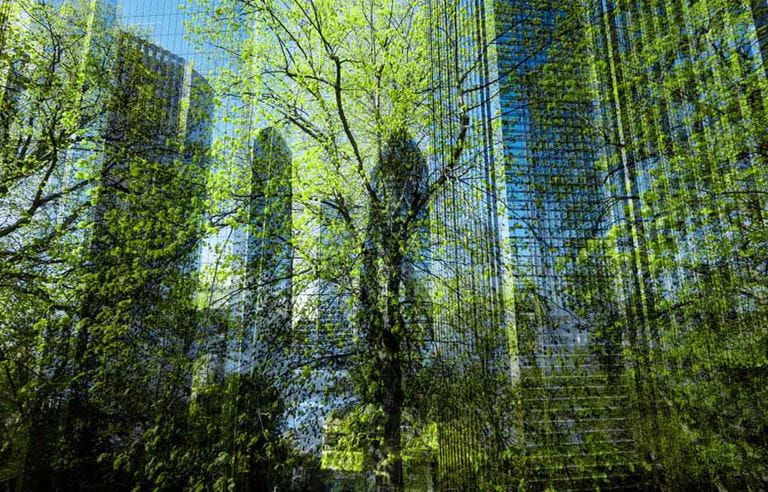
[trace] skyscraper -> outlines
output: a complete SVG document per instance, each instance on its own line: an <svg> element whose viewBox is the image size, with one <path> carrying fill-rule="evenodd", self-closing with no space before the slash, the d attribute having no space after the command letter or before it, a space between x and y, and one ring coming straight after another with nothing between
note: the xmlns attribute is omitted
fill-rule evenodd
<svg viewBox="0 0 768 492"><path fill-rule="evenodd" d="M181 345L185 335L184 327L178 333L162 328L164 321L184 314L168 311L169 305L188 306L192 302L200 255L202 211L211 135L212 91L206 80L181 58L153 44L124 32L116 34L115 58L112 62L113 90L107 97L107 112L102 129L104 141L87 258L95 286L84 294L81 317L92 324L109 318L129 334L145 334L142 345L136 349L152 355L160 345ZM221 334L212 333L204 340L198 337L190 344L191 357L212 351ZM116 360L109 370L119 371L124 361ZM129 283L115 282L118 278L132 278ZM114 306L127 306L127 314Z"/></svg>
<svg viewBox="0 0 768 492"><path fill-rule="evenodd" d="M95 286L84 294L81 317L88 322L98 324L99 320L110 319L128 334L147 334L138 350L154 353L157 346L179 344L190 331L162 329L164 321L183 314L169 311L169 305L189 306L192 301L200 255L202 211L211 135L212 92L208 82L180 57L130 34L122 32L116 35L115 58L112 62L113 92L107 95L107 112L102 129L104 141L87 258ZM209 352L221 336L213 332L206 340L195 339L187 351ZM119 371L124 361L116 360L110 370ZM120 278L132 278L127 284L114 280Z"/></svg>
<svg viewBox="0 0 768 492"><path fill-rule="evenodd" d="M446 275L458 277L458 285L472 278L473 304L483 307L456 321L443 320L444 339L467 343L457 365L457 386L465 385L490 365L470 362L484 358L505 369L506 378L494 378L501 395L508 384L512 408L503 417L487 411L488 419L458 416L446 425L441 446L443 473L451 481L473 468L482 481L503 482L506 476L524 477L531 487L591 485L618 471L601 465L607 461L620 465L631 460L621 443L629 441L620 410L626 394L607 385L607 371L621 371L617 344L602 347L609 356L597 361L589 338L599 322L594 314L601 296L611 295L612 281L603 262L603 193L597 167L596 146L589 130L593 102L588 68L575 52L565 56L561 44L584 33L567 31L560 21L567 6L535 1L498 1L477 3L461 2L457 9L433 1L434 11L445 10L433 41L436 77L443 101L457 100L468 108L470 135L465 151L465 174L447 191L432 213L449 216L442 239L463 230L467 245L453 250L457 268ZM503 461L504 449L525 455L521 469ZM504 429L494 436L496 451L487 445L489 429ZM472 212L454 203L479 199ZM445 132L438 126L434 137L439 146ZM437 125L445 125L446 117L437 114ZM446 153L437 149L437 165ZM466 330L471 323L486 329ZM446 111L462 111L458 103ZM483 455L484 466L473 465ZM577 261L586 254L590 262ZM457 289L466 296L467 286Z"/></svg>
<svg viewBox="0 0 768 492"><path fill-rule="evenodd" d="M666 478L678 488L700 488L707 474L742 477L728 486L740 489L765 470L751 444L762 411L750 402L763 398L750 390L749 402L740 397L743 391L763 385L762 360L753 350L766 336L765 312L758 301L764 280L763 254L755 255L747 244L764 243L765 189L765 1L661 2L651 11L634 4L606 1L593 3L593 14L604 20L590 30L600 123L602 167L608 170L617 242L617 271L620 277L631 363L637 376L638 436L642 436L645 453L654 457L652 466L668 470ZM730 442L746 459L739 464L709 457L718 450L714 442ZM668 428L690 428L688 433L669 433ZM746 376L733 379L734 370Z"/></svg>
<svg viewBox="0 0 768 492"><path fill-rule="evenodd" d="M292 176L291 155L286 143L275 129L267 128L259 131L254 143L249 204L249 235L246 268L246 288L248 292L244 314L244 354L249 360L241 364L251 369L263 369L274 363L282 362L281 352L282 344L288 342L292 324L293 248L292 243Z"/></svg>
<svg viewBox="0 0 768 492"><path fill-rule="evenodd" d="M95 223L97 228L106 227L105 216L117 209L130 209L135 198L131 189L137 186L149 186L154 189L145 190L144 199L155 193L166 198L173 197L173 208L165 207L180 220L201 220L199 214L194 216L193 201L205 193L205 174L211 137L212 91L206 80L181 58L157 46L126 33L120 33L118 37L114 73L116 90L110 95L109 112L104 130L108 143L101 176L101 185L97 202ZM183 235L175 240L183 241L176 247L189 249L191 253L179 260L178 267L187 272L197 271L199 259L199 240L193 233L189 238ZM137 201L134 205L141 210L149 204ZM170 239L163 236L145 239L163 241ZM97 243L104 239L97 231ZM158 229L159 234L168 233Z"/></svg>

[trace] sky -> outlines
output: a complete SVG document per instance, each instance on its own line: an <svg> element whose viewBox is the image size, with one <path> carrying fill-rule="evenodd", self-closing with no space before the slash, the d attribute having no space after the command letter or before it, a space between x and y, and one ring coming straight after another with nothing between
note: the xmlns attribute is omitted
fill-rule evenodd
<svg viewBox="0 0 768 492"><path fill-rule="evenodd" d="M188 16L179 8L185 4L187 0L117 0L118 14L121 26L140 29L143 34L147 35L149 40L167 50L188 60L201 61L202 57L197 57L193 45L184 39L185 29L184 22Z"/></svg>
<svg viewBox="0 0 768 492"><path fill-rule="evenodd" d="M116 0L117 15L120 27L132 31L136 28L142 37L164 49L193 63L195 70L211 79L211 71L215 71L216 65L202 50L191 41L187 39L185 23L191 16L191 2L187 0ZM211 266L215 264L217 255L214 250L224 247L223 254L241 251L244 239L242 231L232 231L228 228L224 228L216 236L205 238L201 259L203 265ZM228 130L226 126L217 121L214 125L214 137Z"/></svg>

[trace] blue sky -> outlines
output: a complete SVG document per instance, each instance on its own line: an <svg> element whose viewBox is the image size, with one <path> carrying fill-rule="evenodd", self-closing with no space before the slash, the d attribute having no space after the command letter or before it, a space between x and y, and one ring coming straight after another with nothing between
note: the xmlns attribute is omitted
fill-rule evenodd
<svg viewBox="0 0 768 492"><path fill-rule="evenodd" d="M180 10L180 6L185 5L187 0L117 0L118 17L122 26L129 28L138 28L150 41L171 52L195 63L196 67L203 68L205 59L197 53L191 43L185 39L185 21L188 15Z"/></svg>

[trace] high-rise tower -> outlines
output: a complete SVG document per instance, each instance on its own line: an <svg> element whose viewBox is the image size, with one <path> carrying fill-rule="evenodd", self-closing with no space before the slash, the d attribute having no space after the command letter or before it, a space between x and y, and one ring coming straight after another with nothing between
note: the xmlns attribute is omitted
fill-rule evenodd
<svg viewBox="0 0 768 492"><path fill-rule="evenodd" d="M168 213L177 214L180 220L200 220L199 216L191 218L193 202L205 193L205 172L208 164L207 155L211 140L212 91L206 80L181 58L157 46L126 33L117 35L116 59L114 65L115 91L110 96L107 120L103 130L107 142L94 221L97 229L95 242L99 243L106 238L97 230L107 226L104 218L112 211L147 206L143 201L131 203L136 199L132 187L148 185L143 197L151 200L150 194L157 193L170 199ZM191 244L179 244L180 249L189 247L191 253L179 261L179 268L188 272L196 271L199 260L198 238L193 233L188 239L176 237ZM145 174L156 174L149 183L144 183ZM150 240L164 241L162 237L146 237Z"/></svg>
<svg viewBox="0 0 768 492"><path fill-rule="evenodd" d="M254 143L251 179L247 261L246 266L246 288L249 294L244 313L246 332L242 341L247 348L243 352L251 359L243 364L252 369L254 364L264 364L266 368L273 363L279 365L282 344L288 341L292 323L293 248L292 243L292 175L291 156L286 143L275 129L267 128L259 132Z"/></svg>
<svg viewBox="0 0 768 492"><path fill-rule="evenodd" d="M433 43L438 105L445 113L435 115L436 167L441 165L446 128L460 120L462 110L470 119L461 177L452 181L432 211L443 218L437 235L444 261L453 267L439 272L445 283L454 285L456 311L438 319L443 336L439 347L451 367L456 395L484 380L476 390L488 398L475 398L473 402L488 401L488 410L448 416L442 430L441 461L443 474L449 482L467 478L467 469L493 483L523 478L534 488L598 484L633 459L624 445L629 440L620 410L627 394L608 383L609 373L622 370L616 357L620 347L590 338L601 323L594 314L602 296L610 296L613 286L603 260L603 192L596 166L596 147L591 138L592 96L588 67L577 51L565 56L561 45L582 32L560 22L566 6L547 1L431 2L437 15ZM609 355L598 361L592 348L598 342ZM502 457L512 453L525 456L519 463ZM496 413L500 402L509 410ZM457 300L469 296L471 304ZM460 314L470 304L474 309Z"/></svg>
<svg viewBox="0 0 768 492"><path fill-rule="evenodd" d="M670 1L639 4L606 0L590 4L595 21L589 30L599 119L601 158L613 204L616 268L620 281L628 352L636 380L637 432L655 470L664 470L671 488L704 489L713 476L723 477L726 488L748 488L765 474L765 455L755 451L754 440L764 426L764 409L754 403L764 400L764 353L758 346L766 341L765 307L759 302L765 287L765 250L766 226L766 127L765 94L766 2L745 0ZM724 456L731 453L746 457L735 462ZM720 454L723 442L728 442L728 453Z"/></svg>

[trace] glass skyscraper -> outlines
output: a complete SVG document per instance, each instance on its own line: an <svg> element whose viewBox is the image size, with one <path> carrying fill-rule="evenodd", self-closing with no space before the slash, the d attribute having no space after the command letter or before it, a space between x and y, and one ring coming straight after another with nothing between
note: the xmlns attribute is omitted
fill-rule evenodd
<svg viewBox="0 0 768 492"><path fill-rule="evenodd" d="M694 338L715 336L684 308L716 294L729 297L729 331L707 344L744 346L756 342L751 326L756 319L754 267L728 260L712 244L735 240L737 224L756 224L766 206L759 199L762 155L760 134L764 119L766 2L625 2L604 0L584 3L515 0L445 2L431 1L434 19L432 44L437 105L433 135L435 169L454 164L453 179L433 209L442 229L434 231L442 263L443 286L435 288L437 299L453 293L455 301L437 317L441 339L436 345L457 396L503 368L515 390L510 412L513 430L504 435L494 431L511 422L484 421L481 409L456 409L441 421L441 474L447 483L461 488L469 475L497 483L496 466L536 487L625 486L633 481L642 455L663 452L645 447L638 437L659 432L658 396L671 388L689 387L698 379L686 372L686 364L711 364L707 379L733 370L729 363L698 362L686 349ZM461 165L448 162L462 136L462 118L469 117ZM489 437L524 459L504 463L503 450L495 458L488 443ZM724 278L729 280L727 292L712 290ZM688 411L706 411L691 401ZM645 424L633 428L638 413ZM753 411L742 405L736 413Z"/></svg>
<svg viewBox="0 0 768 492"><path fill-rule="evenodd" d="M737 396L757 375L765 360L753 350L766 338L764 316L755 301L765 278L761 260L743 251L748 244L742 226L755 227L765 215L765 158L764 153L766 74L765 70L766 2L761 1L695 2L662 2L651 11L632 3L607 0L593 4L593 14L604 20L590 31L594 53L596 96L600 115L602 168L615 171L609 176L619 260L616 269L621 281L634 372L642 377L636 389L643 434L652 436L645 452L660 455L659 462L690 459L654 440L663 426L690 427L700 442L708 440L700 422L714 421L729 414L711 439L722 443L746 431L737 421L761 410ZM727 475L729 464L710 463ZM752 374L744 379L732 377L734 371ZM733 352L749 353L736 363ZM702 354L696 350L696 342L708 347ZM670 410L662 402L675 401ZM723 390L714 385L723 381Z"/></svg>
<svg viewBox="0 0 768 492"><path fill-rule="evenodd" d="M558 45L566 34L560 25L561 9L556 3L523 1L432 3L435 12L441 12L432 45L436 79L444 94L439 94L448 115L435 115L435 166L445 165L446 149L451 149L463 107L471 119L461 174L432 212L444 217L445 230L436 232L446 247L443 255L455 269L443 272L444 279L453 277L461 296L473 291L472 301L478 310L441 319L442 339L438 350L451 362L457 388L477 379L496 382L502 395L505 381L512 389L507 415L494 415L489 423L476 416L448 415L443 425L440 462L444 479L459 486L470 476L498 483L507 474L525 476L533 487L592 486L609 476L616 483L632 464L631 442L622 412L628 395L620 386L607 383L612 374L621 373L620 342L589 339L599 321L595 313L602 297L610 296L613 283L604 260L604 192L597 166L598 147L591 137L593 99L589 66L577 53L563 54ZM504 454L523 454L522 470L513 471ZM600 343L603 357L597 357L590 342ZM450 347L457 341L465 343L459 350ZM498 394L489 401L505 402ZM463 248L457 237L467 238ZM472 199L477 205L461 205Z"/></svg>

